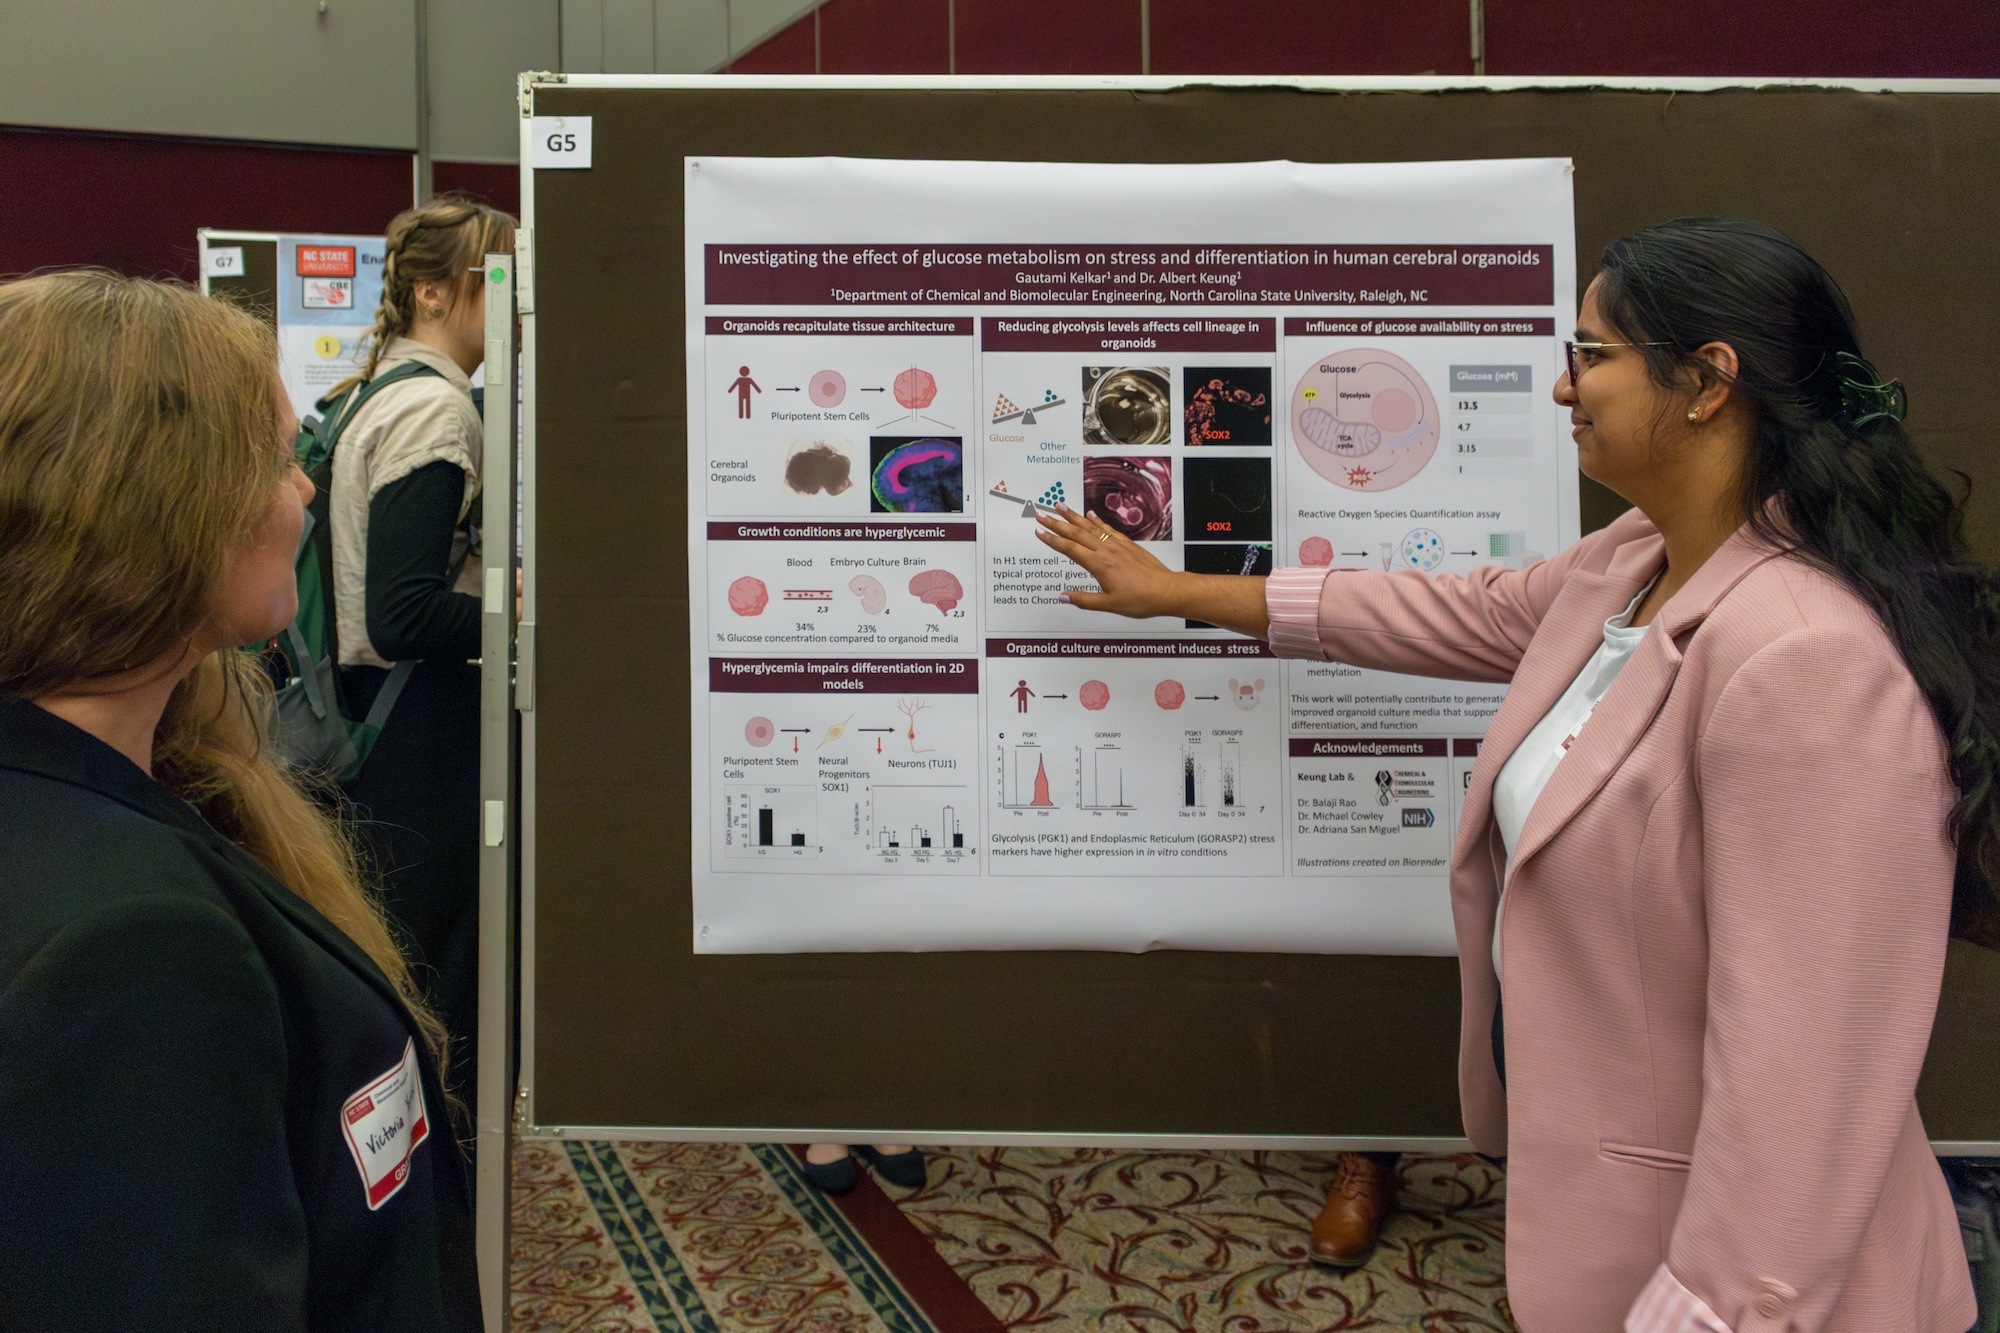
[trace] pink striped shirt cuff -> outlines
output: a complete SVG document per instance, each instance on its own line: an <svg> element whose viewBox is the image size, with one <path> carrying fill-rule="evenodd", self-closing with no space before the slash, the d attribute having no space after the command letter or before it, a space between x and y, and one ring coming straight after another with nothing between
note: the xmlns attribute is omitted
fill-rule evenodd
<svg viewBox="0 0 2000 1333"><path fill-rule="evenodd" d="M1319 636L1319 613L1322 590L1331 570L1323 567L1288 567L1274 570L1265 583L1269 630L1268 641L1274 653L1280 658L1304 658L1328 660Z"/></svg>
<svg viewBox="0 0 2000 1333"><path fill-rule="evenodd" d="M1637 1298L1624 1320L1624 1333L1734 1333L1702 1299L1684 1286L1663 1262Z"/></svg>

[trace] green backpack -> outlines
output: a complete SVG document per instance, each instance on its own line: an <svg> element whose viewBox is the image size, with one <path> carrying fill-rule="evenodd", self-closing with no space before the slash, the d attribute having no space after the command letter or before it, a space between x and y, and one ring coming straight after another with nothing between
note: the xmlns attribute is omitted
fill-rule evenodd
<svg viewBox="0 0 2000 1333"><path fill-rule="evenodd" d="M346 391L323 398L314 405L321 416L307 416L295 441L295 460L317 489L307 510L295 564L298 616L279 638L287 679L277 690L274 746L283 762L295 769L311 771L345 786L358 777L416 663L398 661L392 668L364 718L354 720L341 688L337 657L338 640L330 516L333 458L340 436L362 406L375 392L406 379L440 372L419 362L406 362Z"/></svg>

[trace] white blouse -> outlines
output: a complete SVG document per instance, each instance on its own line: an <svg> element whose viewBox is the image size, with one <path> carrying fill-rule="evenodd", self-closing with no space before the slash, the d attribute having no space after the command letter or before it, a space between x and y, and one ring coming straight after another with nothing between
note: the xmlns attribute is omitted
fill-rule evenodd
<svg viewBox="0 0 2000 1333"><path fill-rule="evenodd" d="M1509 757L1497 775L1492 796L1493 811L1510 864L1530 812L1594 710L1644 639L1649 627L1632 627L1629 623L1653 585L1650 581L1622 612L1604 621L1603 643L1556 702ZM1506 888L1503 874L1500 903L1497 908L1492 950L1497 974L1501 971L1500 912L1504 910Z"/></svg>

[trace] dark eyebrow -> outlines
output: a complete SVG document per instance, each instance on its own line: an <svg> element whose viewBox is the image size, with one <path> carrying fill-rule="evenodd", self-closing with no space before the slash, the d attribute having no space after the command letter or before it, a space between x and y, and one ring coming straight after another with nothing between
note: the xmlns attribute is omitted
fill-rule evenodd
<svg viewBox="0 0 2000 1333"><path fill-rule="evenodd" d="M1597 332L1578 326L1573 330L1572 341L1579 343L1594 342L1603 342L1610 341Z"/></svg>

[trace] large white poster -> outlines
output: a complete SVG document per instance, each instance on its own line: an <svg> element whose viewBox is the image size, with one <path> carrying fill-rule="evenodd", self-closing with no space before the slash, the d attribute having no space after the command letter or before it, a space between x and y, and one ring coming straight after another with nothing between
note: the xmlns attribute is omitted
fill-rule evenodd
<svg viewBox="0 0 2000 1333"><path fill-rule="evenodd" d="M1036 511L1062 503L1094 512L1175 567L1250 576L1292 564L1456 574L1552 553L1578 536L1574 449L1550 396L1576 294L1570 163L1557 159L1361 165L1160 165L702 158L687 160L686 255L695 949L706 952L1061 948L1453 953L1446 876L1461 790L1501 689L1274 659L1262 644L1182 620L1123 621L1061 604L1058 593L1088 578L1034 540Z"/></svg>

